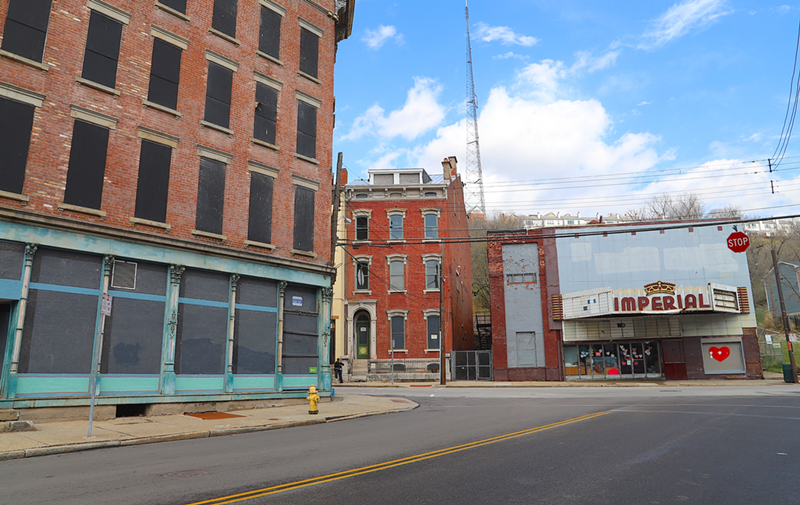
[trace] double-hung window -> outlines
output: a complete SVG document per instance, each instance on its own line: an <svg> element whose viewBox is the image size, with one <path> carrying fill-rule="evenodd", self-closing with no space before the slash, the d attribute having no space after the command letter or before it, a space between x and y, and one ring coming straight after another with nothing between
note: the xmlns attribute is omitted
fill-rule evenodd
<svg viewBox="0 0 800 505"><path fill-rule="evenodd" d="M439 237L438 230L438 214L424 214L425 239L435 239Z"/></svg>
<svg viewBox="0 0 800 505"><path fill-rule="evenodd" d="M405 349L405 316L401 315L395 315L390 317L391 325L391 329L392 349Z"/></svg>
<svg viewBox="0 0 800 505"><path fill-rule="evenodd" d="M425 262L426 286L426 290L439 290L440 266L440 261L437 259L426 259Z"/></svg>
<svg viewBox="0 0 800 505"><path fill-rule="evenodd" d="M356 216L355 240L361 241L365 240L369 240L369 216Z"/></svg>
<svg viewBox="0 0 800 505"><path fill-rule="evenodd" d="M11 0L8 5L7 15L3 33L2 50L33 61L42 63L51 9L51 0Z"/></svg>
<svg viewBox="0 0 800 505"><path fill-rule="evenodd" d="M358 260L356 263L356 271L355 275L356 283L356 291L365 291L369 290L369 260Z"/></svg>
<svg viewBox="0 0 800 505"><path fill-rule="evenodd" d="M390 240L403 240L403 223L404 219L403 215L397 214L389 216L390 226Z"/></svg>
<svg viewBox="0 0 800 505"><path fill-rule="evenodd" d="M405 288L405 277L404 273L405 262L403 258L389 260L390 278L390 290L395 291L403 291Z"/></svg>
<svg viewBox="0 0 800 505"><path fill-rule="evenodd" d="M429 314L426 319L427 319L427 349L440 349L440 343L441 339L439 339L440 325L440 316L438 315Z"/></svg>
<svg viewBox="0 0 800 505"><path fill-rule="evenodd" d="M129 23L130 15L109 9L105 4L95 4L90 1L89 6L96 6L102 10L92 10L90 17L81 78L113 90L115 88L123 25Z"/></svg>

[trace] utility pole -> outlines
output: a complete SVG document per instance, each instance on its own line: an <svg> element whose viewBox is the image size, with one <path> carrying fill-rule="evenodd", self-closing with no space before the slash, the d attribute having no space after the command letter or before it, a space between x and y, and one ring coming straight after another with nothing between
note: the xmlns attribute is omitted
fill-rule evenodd
<svg viewBox="0 0 800 505"><path fill-rule="evenodd" d="M335 179L335 185L333 197L333 209L331 221L331 253L329 265L335 265L335 251L338 235L338 218L340 202L341 188L341 174L343 163L343 153L339 151L338 155ZM334 271L334 283L335 281L335 273Z"/></svg>
<svg viewBox="0 0 800 505"><path fill-rule="evenodd" d="M772 251L771 251L776 280L779 299L780 300L781 314L788 348L792 377L792 383L798 383L798 377L796 363L793 348L793 344L790 338L790 324L786 310L783 294L779 269L776 251L773 246Z"/></svg>
<svg viewBox="0 0 800 505"><path fill-rule="evenodd" d="M443 269L445 257L445 249L446 245L442 241L442 255L440 260L439 269L439 318L440 326L439 330L440 372L440 385L446 385L446 378L445 363L446 365L445 352L446 348L444 344L444 338L445 334L443 330L444 326L444 282Z"/></svg>

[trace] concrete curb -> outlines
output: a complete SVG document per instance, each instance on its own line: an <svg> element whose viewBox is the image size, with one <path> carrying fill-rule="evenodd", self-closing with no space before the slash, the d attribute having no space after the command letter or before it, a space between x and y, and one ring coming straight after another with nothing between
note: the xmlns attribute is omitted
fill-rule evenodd
<svg viewBox="0 0 800 505"><path fill-rule="evenodd" d="M414 402L414 405L407 408L400 408L384 411L369 412L349 415L334 416L268 425L258 425L170 434L97 442L87 442L59 445L12 451L0 453L0 461L84 451L96 449L139 445L162 442L178 441L223 436L313 425L345 420L408 411L416 408L420 405Z"/></svg>

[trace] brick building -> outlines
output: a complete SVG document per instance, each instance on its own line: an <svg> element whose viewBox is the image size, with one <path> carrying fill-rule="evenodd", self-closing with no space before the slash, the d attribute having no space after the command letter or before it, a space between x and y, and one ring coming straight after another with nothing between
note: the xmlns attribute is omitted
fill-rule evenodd
<svg viewBox="0 0 800 505"><path fill-rule="evenodd" d="M312 383L327 388L329 377L326 358L332 270L330 263L331 146L334 121L333 77L337 44L351 34L355 0L106 0L12 0L0 3L0 305L0 347L3 351L0 407L86 406L93 363L99 364L99 405L232 400L297 396ZM112 296L111 313L105 317L101 299Z"/></svg>
<svg viewBox="0 0 800 505"><path fill-rule="evenodd" d="M522 231L490 232L488 244L495 381L546 380L579 380L639 378L674 380L721 378L762 378L755 314L751 312L752 292L746 255L731 252L725 241L734 228L709 219L689 223L685 221L555 228Z"/></svg>
<svg viewBox="0 0 800 505"><path fill-rule="evenodd" d="M348 182L344 186L342 231L334 311L339 339L335 354L348 356L350 379L388 380L393 360L397 379L438 379L440 342L444 343L444 351L473 349L471 256L469 243L449 240L469 237L462 182L457 172L455 156L442 161L443 175L433 177L424 169L385 169L369 170L369 180ZM440 269L444 280L441 288Z"/></svg>

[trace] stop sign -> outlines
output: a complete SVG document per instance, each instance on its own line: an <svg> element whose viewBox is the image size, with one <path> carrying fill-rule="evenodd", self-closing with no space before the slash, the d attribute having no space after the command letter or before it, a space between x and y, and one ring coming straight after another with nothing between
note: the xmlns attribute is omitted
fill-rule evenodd
<svg viewBox="0 0 800 505"><path fill-rule="evenodd" d="M749 247L750 243L749 237L745 233L741 232L734 232L728 237L727 241L727 245L729 249L736 253L740 253L745 251Z"/></svg>

